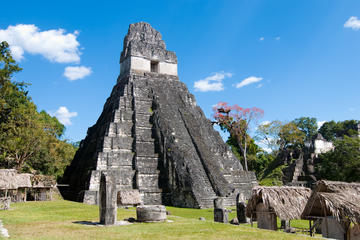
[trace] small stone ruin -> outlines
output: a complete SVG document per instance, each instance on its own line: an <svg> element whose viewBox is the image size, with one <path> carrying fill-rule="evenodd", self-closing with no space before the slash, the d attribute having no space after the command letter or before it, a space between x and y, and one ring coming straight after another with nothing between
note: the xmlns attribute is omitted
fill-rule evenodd
<svg viewBox="0 0 360 240"><path fill-rule="evenodd" d="M115 179L114 175L110 173L106 172L102 172L100 182L100 187L99 191L100 193L99 202L99 206L100 224L109 225L113 225L116 223L117 215L117 193Z"/></svg>
<svg viewBox="0 0 360 240"><path fill-rule="evenodd" d="M166 210L165 206L161 205L139 205L141 206L137 206L136 211L137 217L137 221L140 222L154 222L165 221L167 218Z"/></svg>
<svg viewBox="0 0 360 240"><path fill-rule="evenodd" d="M218 199L214 199L214 221L217 222L223 223L227 223L229 222L228 217L229 210L224 207L224 198L216 198Z"/></svg>
<svg viewBox="0 0 360 240"><path fill-rule="evenodd" d="M243 223L247 223L246 210L246 204L240 200L242 200L241 194L238 194L236 200L236 207L238 223L240 224Z"/></svg>

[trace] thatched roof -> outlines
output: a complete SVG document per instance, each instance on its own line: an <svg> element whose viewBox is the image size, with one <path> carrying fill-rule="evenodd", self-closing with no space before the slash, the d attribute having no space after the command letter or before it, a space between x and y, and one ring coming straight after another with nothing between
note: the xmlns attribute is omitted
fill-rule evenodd
<svg viewBox="0 0 360 240"><path fill-rule="evenodd" d="M300 219L301 215L310 196L311 192L310 188L284 186L278 187L280 186L268 187L258 186L253 188L251 197L248 201L246 209L246 213L247 217L251 217L251 214L256 215L256 208L257 204L262 203L268 208L271 208L276 214L279 218L283 220Z"/></svg>
<svg viewBox="0 0 360 240"><path fill-rule="evenodd" d="M316 186L312 193L310 198L302 214L302 218L322 217L329 216L333 216L340 220L344 219L348 219L353 222L360 224L360 183L351 183L328 181L318 181Z"/></svg>
<svg viewBox="0 0 360 240"><path fill-rule="evenodd" d="M0 190L4 190L17 189L18 187L17 183L16 178L17 173L15 169L0 169Z"/></svg>
<svg viewBox="0 0 360 240"><path fill-rule="evenodd" d="M56 184L56 182L54 178L50 176L41 175L25 174L27 173L22 174L18 174L16 170L14 169L0 169L0 190L14 190L20 188L53 188Z"/></svg>
<svg viewBox="0 0 360 240"><path fill-rule="evenodd" d="M25 174L17 174L16 177L16 181L18 188L28 188L32 187L31 180L31 178L32 174L23 173Z"/></svg>
<svg viewBox="0 0 360 240"><path fill-rule="evenodd" d="M52 176L40 175L32 175L31 180L33 189L34 188L52 188L56 186L56 182L54 178Z"/></svg>

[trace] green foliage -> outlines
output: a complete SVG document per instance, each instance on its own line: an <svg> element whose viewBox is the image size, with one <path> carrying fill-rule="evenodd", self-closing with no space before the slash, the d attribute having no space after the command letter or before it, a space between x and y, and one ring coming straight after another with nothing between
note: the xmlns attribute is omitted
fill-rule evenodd
<svg viewBox="0 0 360 240"><path fill-rule="evenodd" d="M264 173L260 180L259 184L265 186L281 186L283 185L282 181L283 175L283 169L286 168L286 165L277 165L276 163L276 159L274 159L274 161L269 164L267 169L265 169Z"/></svg>
<svg viewBox="0 0 360 240"><path fill-rule="evenodd" d="M13 82L11 78L13 74L21 70L12 58L6 42L1 42L0 47L0 120L0 168L15 168L21 171L37 171L43 174L58 176L62 175L64 168L71 160L75 152L76 148L65 141L59 140L66 128L54 117L52 117L44 111L38 112L36 106L27 95L26 86L28 85L24 83Z"/></svg>
<svg viewBox="0 0 360 240"><path fill-rule="evenodd" d="M341 121L337 122L333 121L325 122L321 127L319 130L319 134L320 132L324 138L329 141L333 141L338 138L342 138L344 136L355 136L359 133L357 127L360 122L360 121L354 120L346 120L341 122Z"/></svg>
<svg viewBox="0 0 360 240"><path fill-rule="evenodd" d="M335 140L335 150L319 155L319 162L316 166L316 168L320 178L329 180L350 182L355 181L360 181L360 138L356 137L349 137L345 135L342 139Z"/></svg>
<svg viewBox="0 0 360 240"><path fill-rule="evenodd" d="M305 134L305 139L303 140L311 140L317 133L317 119L315 118L305 117L301 117L294 120L293 121L293 122L298 128L301 131Z"/></svg>
<svg viewBox="0 0 360 240"><path fill-rule="evenodd" d="M260 142L273 152L278 150L280 146L279 135L281 129L283 125L280 121L272 121L272 122L264 124L259 125L256 131L256 134L255 139L259 142Z"/></svg>
<svg viewBox="0 0 360 240"><path fill-rule="evenodd" d="M261 163L257 161L259 160L258 159L257 155L261 150L258 145L256 145L254 140L249 136L247 136L248 140L246 156L247 156L248 165L248 169L251 171L255 171L256 173L259 171ZM241 162L243 166L245 165L243 156L241 153L241 149L239 148L239 144L237 143L237 139L232 136L229 136L227 143L230 147L232 151L235 155Z"/></svg>
<svg viewBox="0 0 360 240"><path fill-rule="evenodd" d="M285 124L281 127L279 134L279 140L280 150L284 150L290 147L295 148L303 145L306 134L298 128L296 124L292 122Z"/></svg>

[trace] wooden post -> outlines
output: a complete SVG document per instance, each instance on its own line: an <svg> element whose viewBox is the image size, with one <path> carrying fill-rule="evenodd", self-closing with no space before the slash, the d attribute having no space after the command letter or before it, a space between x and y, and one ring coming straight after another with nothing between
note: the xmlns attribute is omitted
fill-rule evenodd
<svg viewBox="0 0 360 240"><path fill-rule="evenodd" d="M251 213L251 219L250 217L251 227L253 227L253 213Z"/></svg>
<svg viewBox="0 0 360 240"><path fill-rule="evenodd" d="M312 227L311 220L309 220L309 229L310 237L312 237Z"/></svg>

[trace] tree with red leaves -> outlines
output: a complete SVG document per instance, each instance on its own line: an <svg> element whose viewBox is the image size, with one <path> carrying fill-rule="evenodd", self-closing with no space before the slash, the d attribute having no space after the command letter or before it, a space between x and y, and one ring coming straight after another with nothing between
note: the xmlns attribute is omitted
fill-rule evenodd
<svg viewBox="0 0 360 240"><path fill-rule="evenodd" d="M249 143L251 139L248 133L250 129L250 125L256 122L256 120L262 117L264 113L263 110L255 107L249 108L243 108L237 105L230 106L225 102L220 102L213 108L214 114L215 123L219 125L223 131L227 131L230 133L230 137L236 139L239 148L244 159L245 166L245 170L248 171L247 156L247 148Z"/></svg>

